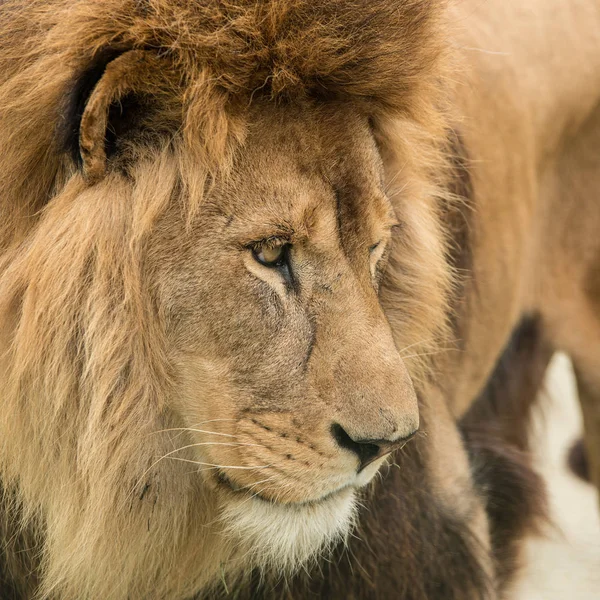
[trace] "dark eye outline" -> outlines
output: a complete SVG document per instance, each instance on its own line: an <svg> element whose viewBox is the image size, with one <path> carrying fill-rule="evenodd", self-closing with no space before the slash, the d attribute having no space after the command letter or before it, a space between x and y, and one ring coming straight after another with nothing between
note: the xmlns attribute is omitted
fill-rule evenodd
<svg viewBox="0 0 600 600"><path fill-rule="evenodd" d="M293 274L291 262L291 252L292 244L288 242L283 242L278 244L265 240L266 241L256 242L249 246L254 260L259 264L264 267L278 271L284 280L286 286L289 291L299 291L299 285ZM277 260L271 262L261 259L259 255L262 247L269 246L280 245L282 250L281 254Z"/></svg>
<svg viewBox="0 0 600 600"><path fill-rule="evenodd" d="M273 261L268 261L260 257L260 255L265 246L269 246L267 243L253 244L251 248L253 258L260 264L268 268L289 268L289 251L292 244L284 243L279 246L281 248L281 252L277 259Z"/></svg>

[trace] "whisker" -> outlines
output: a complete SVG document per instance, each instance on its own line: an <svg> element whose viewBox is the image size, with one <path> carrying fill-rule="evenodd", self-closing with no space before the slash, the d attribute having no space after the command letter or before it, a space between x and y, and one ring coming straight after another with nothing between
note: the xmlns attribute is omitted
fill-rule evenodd
<svg viewBox="0 0 600 600"><path fill-rule="evenodd" d="M384 187L384 193L387 195L399 176L401 175L406 167L408 161L405 161L401 168L397 170L395 174L387 181Z"/></svg>
<svg viewBox="0 0 600 600"><path fill-rule="evenodd" d="M181 458L181 457L166 456L162 458L167 458L171 460L175 460L188 463L209 467L208 469L203 469L198 472L214 469L230 469L245 470L262 469L267 468L271 465L253 466L239 466L221 465L197 461L190 459Z"/></svg>
<svg viewBox="0 0 600 600"><path fill-rule="evenodd" d="M462 49L465 50L479 52L486 54L492 55L503 56L509 56L512 54L502 51L498 51L481 48L475 47L469 47L463 46Z"/></svg>
<svg viewBox="0 0 600 600"><path fill-rule="evenodd" d="M237 421L237 419L235 418L214 418L216 419L211 419L202 421L191 425L191 427L196 427L202 425L206 423L216 422L231 421Z"/></svg>
<svg viewBox="0 0 600 600"><path fill-rule="evenodd" d="M242 506L251 500L257 497L264 492L275 487L277 487L273 484L268 486L265 486L259 490L253 493L239 505ZM281 494L292 486L292 482L288 482L283 485L280 483L278 487L282 488L280 492L274 499L275 502L278 502ZM262 481L272 481L274 476L270 476L270 477ZM249 487L253 487L262 482L258 482ZM244 489L249 489L248 487Z"/></svg>
<svg viewBox="0 0 600 600"><path fill-rule="evenodd" d="M402 353L411 348L417 345L422 344L426 344L432 341L432 338L427 338L429 339L420 340L411 344L408 345L397 351L401 355L403 354Z"/></svg>
<svg viewBox="0 0 600 600"><path fill-rule="evenodd" d="M220 419L212 419L206 420L192 424L190 427L172 428L165 429L152 432L150 434L154 434L173 431L177 431L181 432L173 436L171 442L173 442L176 440L187 431L197 432L204 433L210 435L222 436L229 437L238 437L227 434L211 431L196 429L195 428L199 427L204 424L209 423L220 421L237 421L235 419L218 418Z"/></svg>
<svg viewBox="0 0 600 600"><path fill-rule="evenodd" d="M389 196L391 191L393 195L393 197L396 197L402 194L408 186L408 183L404 183L401 188L392 189L392 184L390 184L384 192L385 194Z"/></svg>
<svg viewBox="0 0 600 600"><path fill-rule="evenodd" d="M191 444L175 449L162 456L153 463L146 470L138 480L132 490L130 494L135 494L135 489L137 488L148 473L160 462L164 459L170 457L171 455L186 449L203 445L221 445L236 446L240 445L242 446L251 444L228 443L224 442L223 443L215 442L205 442L199 443Z"/></svg>
<svg viewBox="0 0 600 600"><path fill-rule="evenodd" d="M149 435L160 433L174 431L182 431L180 432L186 431L203 433L213 435L233 438L238 437L235 435L222 433L199 429L183 427L181 428L172 428L155 431Z"/></svg>
<svg viewBox="0 0 600 600"><path fill-rule="evenodd" d="M406 355L400 357L403 359L407 359L426 356L437 355L445 352L449 349L442 349L440 350L434 351L409 355Z"/></svg>
<svg viewBox="0 0 600 600"><path fill-rule="evenodd" d="M269 476L268 478L261 480L250 485L242 488L243 491L251 490L260 484L268 482L273 481L273 476Z"/></svg>
<svg viewBox="0 0 600 600"><path fill-rule="evenodd" d="M171 428L160 430L155 431L150 433L156 434L154 433L161 433L167 431L174 431L179 430L183 431L188 430L195 430L192 428L196 428L209 423L225 421L235 421L238 419L230 418L218 418L214 419L211 419L198 422L192 424L188 427L176 428ZM212 433L217 433L215 432L209 432Z"/></svg>

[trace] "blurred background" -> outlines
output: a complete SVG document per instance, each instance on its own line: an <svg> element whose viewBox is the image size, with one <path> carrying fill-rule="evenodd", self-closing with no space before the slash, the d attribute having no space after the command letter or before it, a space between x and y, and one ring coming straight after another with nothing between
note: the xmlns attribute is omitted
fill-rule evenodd
<svg viewBox="0 0 600 600"><path fill-rule="evenodd" d="M526 548L526 566L517 582L514 599L521 600L600 600L600 510L595 488L576 477L567 467L567 455L572 445L581 435L582 423L573 372L568 357L557 353L551 363L534 421L532 446L538 471L545 477L547 483L553 524L548 527L543 538L529 539Z"/></svg>

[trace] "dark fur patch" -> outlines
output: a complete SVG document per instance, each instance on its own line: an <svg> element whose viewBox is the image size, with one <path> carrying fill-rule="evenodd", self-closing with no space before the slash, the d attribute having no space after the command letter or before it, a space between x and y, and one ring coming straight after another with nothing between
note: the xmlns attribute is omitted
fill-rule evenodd
<svg viewBox="0 0 600 600"><path fill-rule="evenodd" d="M467 431L472 424L484 424L505 442L522 451L528 451L530 413L536 398L536 392L540 389L545 372L554 351L543 337L542 324L538 318L531 317L523 320L512 336L497 363L494 371L485 389L464 418L463 424Z"/></svg>
<svg viewBox="0 0 600 600"><path fill-rule="evenodd" d="M553 351L544 339L540 321L534 318L524 320L515 332L504 351L486 388L464 418L461 427L470 456L475 483L485 497L497 570L498 585L502 588L508 583L518 567L520 543L525 534L539 532L542 524L547 521L548 509L544 482L533 469L528 451L528 437L531 412Z"/></svg>
<svg viewBox="0 0 600 600"><path fill-rule="evenodd" d="M0 483L0 538L2 542L0 546L0 600L28 600L34 597L39 581L39 558L38 551L41 545L41 539L34 534L35 528L33 522L21 528L22 523L19 503L15 494L6 491Z"/></svg>
<svg viewBox="0 0 600 600"><path fill-rule="evenodd" d="M569 452L567 460L570 470L578 477L584 481L590 482L589 463L584 441L583 439L579 439L574 443Z"/></svg>
<svg viewBox="0 0 600 600"><path fill-rule="evenodd" d="M132 131L138 124L139 119L138 117L143 105L141 98L137 95L130 93L123 97L120 101L112 103L109 110L108 120L105 141L105 152L108 159L118 152L120 144L128 133Z"/></svg>
<svg viewBox="0 0 600 600"><path fill-rule="evenodd" d="M0 598L3 600L27 600L27 597L16 588L11 578L7 574L3 572L2 567L3 560L0 560Z"/></svg>

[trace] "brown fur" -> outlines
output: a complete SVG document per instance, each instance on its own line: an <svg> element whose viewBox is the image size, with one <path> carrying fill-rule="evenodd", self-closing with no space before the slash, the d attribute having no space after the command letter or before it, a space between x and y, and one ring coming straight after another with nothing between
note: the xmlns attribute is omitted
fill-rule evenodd
<svg viewBox="0 0 600 600"><path fill-rule="evenodd" d="M546 7L536 36L511 37L516 25L527 27L527 15L515 15L499 1L473 7L424 0L219 2L178 0L122 1L8 0L0 10L0 209L0 373L4 382L0 426L0 464L7 529L38 541L30 574L19 564L17 547L3 562L14 585L36 589L39 598L185 598L258 569L262 575L293 571L346 532L351 518L352 486L328 497L352 476L363 486L382 461L358 478L355 458L331 432L338 425L354 439L385 440L411 435L421 415L425 437L407 453L405 479L392 472L384 486L403 498L383 497L381 512L413 511L424 547L410 548L422 597L451 597L493 597L496 584L492 552L509 547L525 528L518 523L500 542L488 507L454 418L464 415L486 382L510 334L525 313L540 314L550 348L561 347L573 353L590 408L594 406L598 354L588 349L600 326L594 316L598 220L590 192L598 177L596 107L600 95L584 68L597 55L594 23L600 19L591 1L578 0L586 19L563 15L575 32L561 83L539 58L561 25ZM508 470L517 490L527 488L527 464L508 451L486 448L472 435L471 451ZM294 270L285 276L259 264L251 253L280 241L292 245ZM365 526L381 558L388 533L415 542L406 520L387 530L375 510ZM460 561L436 572L436 543L459 550ZM509 59L476 52L480 43L507 49ZM449 32L467 13L473 24L467 32ZM473 91L450 81L468 72ZM536 75L536 86L521 76L523 63ZM395 566L382 561L379 571L387 578ZM600 439L590 417L589 441ZM464 568L464 588L452 580ZM485 79L500 64L502 76ZM538 99L544 84L554 91Z"/></svg>

